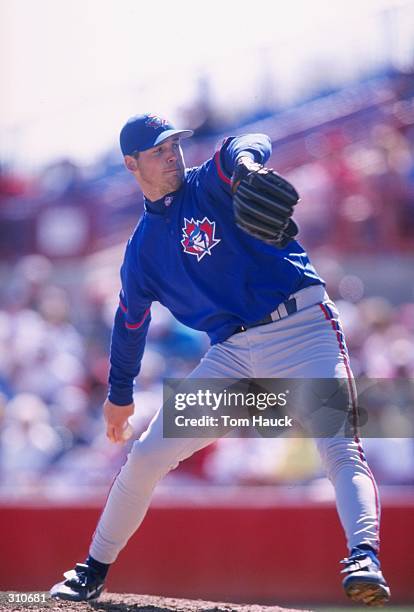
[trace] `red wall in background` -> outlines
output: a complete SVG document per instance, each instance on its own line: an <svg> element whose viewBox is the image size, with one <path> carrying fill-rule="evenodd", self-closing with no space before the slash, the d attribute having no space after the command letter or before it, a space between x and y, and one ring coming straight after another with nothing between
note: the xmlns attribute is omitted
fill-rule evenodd
<svg viewBox="0 0 414 612"><path fill-rule="evenodd" d="M242 499L235 503L170 503L153 504L140 530L130 541L111 570L107 584L109 591L138 593L239 602L275 603L323 603L344 602L346 598L342 593L338 562L346 553L342 532L333 503L303 503L260 504L244 503ZM0 590L47 590L60 579L62 572L73 567L75 562L83 561L100 512L100 507L49 505L29 506L0 505ZM382 564L392 589L393 603L414 603L414 499L383 504L382 520Z"/></svg>

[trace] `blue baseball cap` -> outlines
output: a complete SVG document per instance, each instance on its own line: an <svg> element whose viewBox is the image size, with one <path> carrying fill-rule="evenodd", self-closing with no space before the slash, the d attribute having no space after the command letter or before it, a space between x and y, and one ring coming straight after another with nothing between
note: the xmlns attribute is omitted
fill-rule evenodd
<svg viewBox="0 0 414 612"><path fill-rule="evenodd" d="M153 114L144 114L131 117L123 127L120 133L120 145L123 155L131 155L136 152L144 151L158 145L168 138L175 135L185 138L192 136L193 130L183 130L175 129L173 125L165 119Z"/></svg>

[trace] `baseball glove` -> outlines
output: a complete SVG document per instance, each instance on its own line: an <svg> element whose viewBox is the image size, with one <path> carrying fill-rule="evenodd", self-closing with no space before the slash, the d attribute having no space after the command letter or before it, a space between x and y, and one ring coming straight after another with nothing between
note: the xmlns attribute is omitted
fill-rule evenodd
<svg viewBox="0 0 414 612"><path fill-rule="evenodd" d="M291 218L295 206L299 200L299 195L290 183L271 169L265 167L245 157L236 166L232 179L233 204L236 223L242 230L266 243L271 244L278 248L283 249L297 234L299 230L297 225Z"/></svg>

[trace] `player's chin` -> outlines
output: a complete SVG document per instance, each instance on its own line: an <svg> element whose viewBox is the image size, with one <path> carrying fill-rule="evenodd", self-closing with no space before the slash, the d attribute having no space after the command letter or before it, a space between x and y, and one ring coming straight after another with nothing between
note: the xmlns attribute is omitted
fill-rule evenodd
<svg viewBox="0 0 414 612"><path fill-rule="evenodd" d="M172 172L168 174L167 174L164 179L165 183L165 187L169 193L178 190L181 185L183 181L183 173L178 173Z"/></svg>

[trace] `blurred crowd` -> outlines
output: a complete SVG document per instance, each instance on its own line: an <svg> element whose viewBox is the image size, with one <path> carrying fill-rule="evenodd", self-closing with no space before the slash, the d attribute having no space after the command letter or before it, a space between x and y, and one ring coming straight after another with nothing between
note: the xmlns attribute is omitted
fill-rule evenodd
<svg viewBox="0 0 414 612"><path fill-rule="evenodd" d="M119 164L119 154L112 153L94 167L82 168L64 160L45 169L34 178L4 169L0 178L0 371L0 496L27 491L65 497L70 490L87 495L107 486L122 463L131 443L111 445L105 435L101 408L107 392L108 354L112 322L117 303L123 246L143 207L136 185ZM271 164L290 178L303 196L297 213L301 229L301 241L324 262L330 296L337 301L345 329L354 374L371 378L414 378L414 299L397 300L386 292L387 283L377 287L379 297L367 295L365 275L346 275L346 256L368 256L395 256L403 295L413 297L412 267L414 219L414 83L409 79L402 90L388 83L381 103L376 104L365 94L364 112L359 112L363 98L354 96L334 121L323 121L312 103L306 116L312 127L298 126L296 114L272 119L274 148ZM316 483L323 480L320 464L311 439L259 438L224 438L189 459L167 477L165 483L259 484ZM205 336L183 327L159 304L153 304L153 316L135 396L137 410L131 422L138 437L162 402L162 378L186 376L197 363L209 345ZM413 408L413 389L404 399L391 388L373 407L384 436L365 440L366 451L378 481L383 484L414 485L414 424L406 413ZM218 134L196 136L188 149L187 163L196 164L208 158ZM276 134L281 124L291 128L278 139Z"/></svg>
<svg viewBox="0 0 414 612"><path fill-rule="evenodd" d="M180 124L187 128L197 126L194 137L184 144L187 166L197 165L210 157L225 135L249 131L265 131L273 140L273 154L268 164L290 178L300 192L303 203L296 211L301 227L301 240L313 249L334 247L336 253L412 253L412 237L414 229L414 74L375 80L260 119L253 113L245 125L222 125L216 120L213 110L204 109L203 117L195 119L194 112L184 112ZM33 174L22 173L18 167L0 166L0 256L9 260L25 254L39 253L54 259L76 258L124 240L134 226L143 208L142 198L132 177L125 172L119 150L109 152L94 164L82 167L70 160L60 160Z"/></svg>
<svg viewBox="0 0 414 612"><path fill-rule="evenodd" d="M20 259L2 280L3 286L0 319L0 488L8 493L28 489L49 490L54 496L65 495L68 489L93 493L94 488L105 485L123 462L130 443L122 446L111 444L106 438L101 408L107 391L108 353L113 313L116 307L117 273L106 270L105 281L85 264L83 269L65 270L70 284L44 256L35 255ZM182 483L202 481L212 483L274 484L293 482L308 483L322 477L313 442L307 439L258 438L225 438L183 463L169 478ZM370 378L414 378L414 304L393 305L385 298L363 298L355 302L342 300L337 292L337 286L331 281L330 292L337 302L346 331L353 369L356 375ZM132 420L136 437L144 430L162 402L162 378L185 376L198 362L207 347L206 337L182 326L161 306L154 304L149 336L135 395L136 413ZM408 399L401 400L393 387L374 404L375 418L381 420L383 438L366 439L366 446L379 481L383 483L414 484L414 432L412 419L406 418L414 400L414 385L411 386Z"/></svg>

